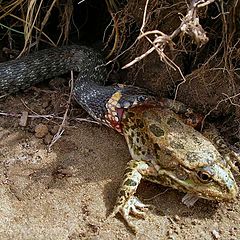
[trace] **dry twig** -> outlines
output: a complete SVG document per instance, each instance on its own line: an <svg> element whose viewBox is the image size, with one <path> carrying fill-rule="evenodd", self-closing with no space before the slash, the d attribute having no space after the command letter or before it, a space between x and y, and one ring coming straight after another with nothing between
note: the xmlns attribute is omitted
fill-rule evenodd
<svg viewBox="0 0 240 240"><path fill-rule="evenodd" d="M57 132L54 136L49 146L49 151L55 142L56 144L56 141L60 138L63 133L65 129L68 113L72 97L73 91L74 82L73 71L71 71L70 88L70 92L69 97L67 102L67 106L65 111L61 125L60 124L59 128Z"/></svg>
<svg viewBox="0 0 240 240"><path fill-rule="evenodd" d="M216 104L217 105L213 108L206 114L205 115L202 121L201 130L202 131L206 118L214 111L217 110L217 109L221 103L227 102L228 101L233 105L240 108L240 104L237 104L232 101L234 99L240 96L240 93L238 93L232 96L228 96L227 94L222 94L226 97L222 99Z"/></svg>
<svg viewBox="0 0 240 240"><path fill-rule="evenodd" d="M193 1L188 10L187 14L181 19L181 23L177 29L170 35L168 35L158 30L155 30L144 32L144 29L146 25L147 17L147 11L149 0L146 0L144 12L142 25L140 29L140 34L137 39L138 41L144 37L150 42L153 47L140 56L135 58L134 60L124 66L123 69L131 66L140 61L155 50L160 55L160 60L164 62L176 71L175 64L171 60L167 58L164 52L167 45L172 50L174 45L173 39L179 35L183 36L185 35L189 35L195 43L199 46L204 45L208 40L206 33L202 27L199 22L199 18L197 16L197 9L206 6L216 0L207 0ZM154 35L154 40L152 41L149 37L149 35Z"/></svg>
<svg viewBox="0 0 240 240"><path fill-rule="evenodd" d="M30 114L29 113L28 118L35 119L44 119L48 121L52 120L53 119L63 120L65 118L63 117L55 116L55 114L48 114L44 115L36 114ZM0 116L7 117L21 118L23 114L22 113L18 113L0 112ZM97 124L99 125L100 123L94 120L87 118L72 118L68 120L79 122L87 122Z"/></svg>
<svg viewBox="0 0 240 240"><path fill-rule="evenodd" d="M143 17L142 25L140 29L140 34L137 39L138 42L141 38L146 38L147 40L152 46L151 48L141 55L137 57L129 63L121 68L124 69L129 67L140 61L144 58L150 54L155 51L159 54L160 60L166 64L171 68L175 70L178 70L183 80L177 85L175 93L174 100L176 100L179 88L182 84L186 82L186 80L179 66L172 61L165 53L165 49L167 46L171 49L173 49L174 45L173 39L180 35L182 37L186 35L190 36L194 43L201 47L208 42L208 38L206 35L206 33L202 27L199 22L199 17L198 19L197 12L198 8L205 7L216 0L201 0L197 1L193 0L190 6L186 15L181 19L181 23L177 29L170 35L168 35L158 30L155 30L144 32L144 29L146 25L147 17L147 11L149 0L146 0ZM154 40L151 40L149 36L154 35Z"/></svg>

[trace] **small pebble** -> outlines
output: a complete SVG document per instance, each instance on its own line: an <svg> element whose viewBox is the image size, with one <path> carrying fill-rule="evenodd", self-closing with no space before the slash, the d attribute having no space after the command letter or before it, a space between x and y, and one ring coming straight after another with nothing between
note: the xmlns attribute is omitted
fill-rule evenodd
<svg viewBox="0 0 240 240"><path fill-rule="evenodd" d="M49 105L50 101L48 100L44 102L43 102L42 106L43 108L47 108Z"/></svg>
<svg viewBox="0 0 240 240"><path fill-rule="evenodd" d="M28 112L27 111L23 111L20 119L19 124L20 126L25 127L27 126L28 116Z"/></svg>
<svg viewBox="0 0 240 240"><path fill-rule="evenodd" d="M52 135L54 135L58 132L59 126L57 125L53 125L55 126L52 126L49 130Z"/></svg>
<svg viewBox="0 0 240 240"><path fill-rule="evenodd" d="M171 229L169 229L167 233L167 235L169 238L170 239L174 239L174 237L173 230Z"/></svg>
<svg viewBox="0 0 240 240"><path fill-rule="evenodd" d="M63 86L66 81L64 78L57 77L55 78L51 80L50 79L49 86L53 89L57 89Z"/></svg>
<svg viewBox="0 0 240 240"><path fill-rule="evenodd" d="M177 214L176 216L175 214L174 219L176 222L180 221L180 218Z"/></svg>
<svg viewBox="0 0 240 240"><path fill-rule="evenodd" d="M191 224L193 225L197 225L197 220L195 219L193 220L192 220Z"/></svg>
<svg viewBox="0 0 240 240"><path fill-rule="evenodd" d="M45 137L48 133L48 129L47 125L45 125L41 123L39 124L35 127L35 137L40 138L41 138Z"/></svg>
<svg viewBox="0 0 240 240"><path fill-rule="evenodd" d="M52 136L49 132L44 138L43 140L44 144L49 145L51 143L52 139Z"/></svg>
<svg viewBox="0 0 240 240"><path fill-rule="evenodd" d="M213 235L214 239L220 239L220 234L218 230L215 229L211 231L212 235Z"/></svg>

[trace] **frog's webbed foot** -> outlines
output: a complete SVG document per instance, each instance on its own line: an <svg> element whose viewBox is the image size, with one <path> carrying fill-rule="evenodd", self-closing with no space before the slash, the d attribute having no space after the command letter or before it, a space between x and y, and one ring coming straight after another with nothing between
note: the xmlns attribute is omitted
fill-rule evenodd
<svg viewBox="0 0 240 240"><path fill-rule="evenodd" d="M131 160L128 164L128 165L125 171L124 178L123 182L119 190L117 201L112 214L109 216L114 216L118 213L120 213L121 214L128 225L134 232L136 232L136 228L134 224L132 222L129 217L131 213L134 217L141 218L145 218L146 214L145 216L147 210L149 206L144 204L136 197L134 195L141 180L144 175L148 175L150 167L149 166L146 162L142 161L135 160Z"/></svg>
<svg viewBox="0 0 240 240"><path fill-rule="evenodd" d="M115 216L118 212L119 213L121 214L128 225L135 233L137 231L136 227L131 221L129 217L131 213L134 217L146 219L145 218L146 216L146 211L147 211L150 205L146 205L141 202L137 197L133 196L123 203L117 202L116 206L115 207L111 216Z"/></svg>
<svg viewBox="0 0 240 240"><path fill-rule="evenodd" d="M191 207L198 201L199 197L197 197L197 196L190 193L187 193L182 199L182 203L186 205L187 207Z"/></svg>

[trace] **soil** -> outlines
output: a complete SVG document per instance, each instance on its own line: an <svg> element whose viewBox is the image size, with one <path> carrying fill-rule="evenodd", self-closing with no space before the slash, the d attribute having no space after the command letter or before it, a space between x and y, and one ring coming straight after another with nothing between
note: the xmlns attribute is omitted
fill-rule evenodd
<svg viewBox="0 0 240 240"><path fill-rule="evenodd" d="M186 239L235 240L240 239L240 196L232 203L217 203L200 199L193 207L189 208L182 204L181 200L184 194L176 190L144 181L140 185L137 195L144 203L152 205L145 219L134 219L134 223L139 228L136 235L127 227L121 216L109 217L113 209L126 165L131 158L124 138L113 130L90 121L86 113L73 101L70 105L64 133L49 150L50 145L61 124L61 118L49 118L49 114L62 118L66 109L69 94L68 81L64 78L57 78L22 92L0 99L0 239L45 239L71 240L78 239L145 239L163 239L182 240ZM200 12L201 23L208 33L209 43L199 49L187 39L176 39L175 50L166 49L166 53L179 67L187 80L179 87L176 98L199 112L208 116L207 120L212 120L229 142L234 143L240 139L239 76L234 68L239 69L239 45L226 59L222 48L215 56L215 53L222 40L222 21L216 5L212 4L207 11ZM153 53L126 71L116 75L117 82L134 84L148 89L161 96L174 98L177 87L183 80L179 73L160 62L157 54ZM88 5L90 14L86 19L90 20L85 23L85 14L81 15L78 10L88 13L84 5L75 3L79 8L74 7L77 16L73 22L77 24L84 42L90 44L101 40L109 22L108 9L101 3L107 1L93 1ZM170 35L179 25L182 14L186 13L186 2L168 1L150 1L148 9L149 13L145 31L158 29ZM142 24L145 0L129 0L125 7L115 15L119 17L118 27L122 35L115 50L117 54L124 50L123 45L129 46L138 34L138 30ZM150 45L142 38L120 61L121 66L146 52ZM63 19L53 14L48 32L54 35L58 24L54 19ZM9 34L2 34L1 48L8 46ZM16 36L14 49L22 49L21 43ZM234 15L229 4L229 9L225 8L226 17ZM230 34L227 38L238 41L239 31L236 31L234 39ZM4 55L0 52L1 61L6 60ZM232 50L236 42L227 48ZM229 59L230 69L225 67ZM236 29L230 23L230 29ZM7 26L12 25L6 20Z"/></svg>
<svg viewBox="0 0 240 240"><path fill-rule="evenodd" d="M1 224L0 239L125 239L229 239L236 240L240 238L240 204L239 197L233 203L216 203L200 199L191 209L180 203L184 193L147 182L142 182L137 194L142 201L152 206L146 219L133 220L139 229L135 236L120 217L112 218L108 217L113 208L126 164L130 158L127 146L122 136L113 130L90 122L84 122L78 123L74 120L68 121L65 132L49 151L48 146L53 136L57 131L61 121L57 120L33 119L28 119L25 127L21 126L24 122L20 117L0 116L0 123L0 214ZM16 114L35 112L42 116L53 112L63 117L67 99L65 94L69 89L62 79L62 85L55 88L56 79L48 83L0 100L0 108L1 112ZM70 107L70 118L85 117L86 115L74 102Z"/></svg>

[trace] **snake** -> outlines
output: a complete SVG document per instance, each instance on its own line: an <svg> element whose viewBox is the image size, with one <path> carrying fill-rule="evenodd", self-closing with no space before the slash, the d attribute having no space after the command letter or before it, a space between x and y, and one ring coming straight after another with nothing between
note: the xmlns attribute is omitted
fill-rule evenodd
<svg viewBox="0 0 240 240"><path fill-rule="evenodd" d="M139 104L141 104L150 99L154 99L154 96L148 90L138 87L130 85L117 84L109 86L106 85L108 74L106 67L105 61L101 53L89 47L77 45L59 47L40 50L20 58L0 63L0 96L12 94L48 79L62 75L70 71L74 71L78 73L77 77L74 82L73 89L73 97L80 106L87 111L89 115L99 122L113 128L119 132L121 132L120 126L121 120L124 110Z"/></svg>

